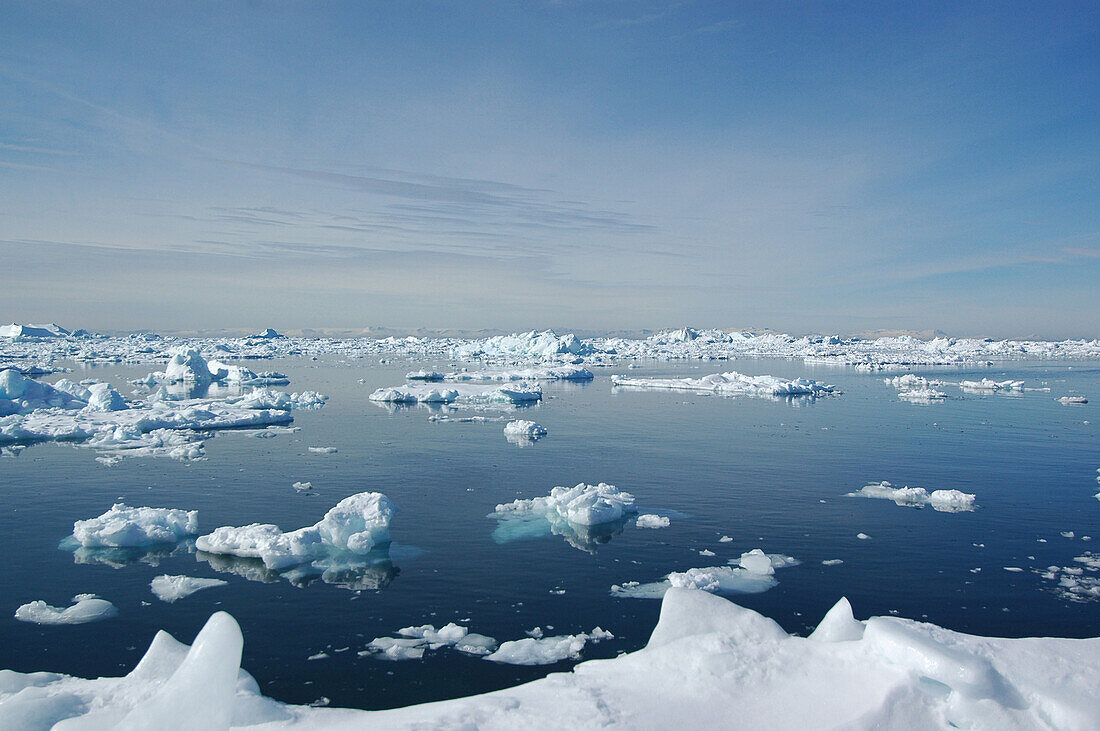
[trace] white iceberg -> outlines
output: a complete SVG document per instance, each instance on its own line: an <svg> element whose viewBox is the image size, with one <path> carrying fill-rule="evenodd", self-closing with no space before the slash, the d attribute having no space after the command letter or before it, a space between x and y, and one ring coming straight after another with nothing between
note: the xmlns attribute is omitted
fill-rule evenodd
<svg viewBox="0 0 1100 731"><path fill-rule="evenodd" d="M771 619L705 592L670 589L663 598L659 621L644 649L612 659L581 663L573 669L516 687L470 697L377 712L285 705L262 696L255 681L239 666L243 641L238 624L226 613L215 613L190 648L159 632L140 664L126 677L85 680L57 674L2 671L0 687L0 718L16 728L46 728L69 717L84 727L169 728L185 718L197 728L243 728L264 725L294 728L477 728L486 730L547 727L674 728L684 723L686 707L697 728L728 728L732 718L742 728L969 728L973 729L1044 728L1090 731L1100 715L1100 699L1094 691L1100 668L1100 639L1004 639L977 637L898 617L873 617L857 624L846 601L828 614L821 633L809 638L790 635Z"/></svg>
<svg viewBox="0 0 1100 731"><path fill-rule="evenodd" d="M503 405L531 403L542 399L542 391L538 384L521 381L510 385L457 384L453 386L439 387L427 385L409 385L400 387L380 388L371 393L368 399L377 402L410 404L414 403L443 404L458 403L470 405Z"/></svg>
<svg viewBox="0 0 1100 731"><path fill-rule="evenodd" d="M638 516L636 520L636 527L640 528L657 529L670 526L670 518L654 514L644 514Z"/></svg>
<svg viewBox="0 0 1100 731"><path fill-rule="evenodd" d="M995 381L987 378L983 378L979 381L969 380L963 380L958 383L959 387L965 391L979 393L992 393L1004 391L1020 392L1024 390L1024 381L1016 380Z"/></svg>
<svg viewBox="0 0 1100 731"><path fill-rule="evenodd" d="M547 435L548 430L536 422L528 420L513 420L506 424L503 431L506 437L509 441L521 444L531 443Z"/></svg>
<svg viewBox="0 0 1100 731"><path fill-rule="evenodd" d="M558 486L553 488L548 496L524 500L518 499L510 503L497 505L495 510L498 515L530 514L541 515L552 521L560 520L584 526L615 522L636 511L634 496L611 485L604 483L593 485L580 483L572 488Z"/></svg>
<svg viewBox="0 0 1100 731"><path fill-rule="evenodd" d="M650 390L680 390L698 392L711 392L724 395L787 396L813 396L836 393L836 387L808 379L800 378L789 380L769 375L751 376L732 371L724 373L713 374L698 378L640 378L612 375L613 386Z"/></svg>
<svg viewBox="0 0 1100 731"><path fill-rule="evenodd" d="M119 613L112 603L93 594L80 594L73 597L73 605L65 608L54 607L41 600L33 601L19 606L14 615L17 620L30 623L48 625L67 625L88 623L114 617ZM0 720L3 716L3 703L0 701Z"/></svg>
<svg viewBox="0 0 1100 731"><path fill-rule="evenodd" d="M200 551L215 554L226 554L239 557L260 559L267 569L278 571L345 553L364 555L369 554L375 546L389 542L389 524L397 509L385 495L375 492L363 492L343 499L314 525L286 533L274 524L253 524L239 527L223 526L197 539L196 546Z"/></svg>
<svg viewBox="0 0 1100 731"><path fill-rule="evenodd" d="M863 486L859 491L846 494L850 497L863 497L889 499L901 506L919 507L930 505L934 510L942 512L967 512L975 510L976 495L965 493L955 489L943 490L935 490L930 494L922 487L909 487L897 488L887 481L876 482Z"/></svg>
<svg viewBox="0 0 1100 731"><path fill-rule="evenodd" d="M177 542L185 538L198 534L198 512L167 508L129 507L122 503L116 503L105 513L95 518L75 521L71 540L85 548L127 548Z"/></svg>
<svg viewBox="0 0 1100 731"><path fill-rule="evenodd" d="M150 587L153 594L162 601L172 603L204 589L228 584L225 580L210 578L200 578L181 575L160 575L151 580Z"/></svg>

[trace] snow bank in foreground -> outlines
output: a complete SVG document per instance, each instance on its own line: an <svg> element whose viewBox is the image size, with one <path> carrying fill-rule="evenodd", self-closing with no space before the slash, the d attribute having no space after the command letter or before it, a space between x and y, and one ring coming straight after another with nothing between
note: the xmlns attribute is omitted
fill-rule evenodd
<svg viewBox="0 0 1100 731"><path fill-rule="evenodd" d="M699 728L728 728L732 719L745 729L798 728L1054 728L1086 731L1100 715L1100 697L1093 691L1100 672L1100 639L992 639L962 634L925 623L889 616L856 621L846 600L838 602L809 639L786 634L778 624L760 614L704 592L670 589L663 599L659 621L645 649L612 659L588 662L531 683L483 695L378 712L285 705L263 697L251 676L239 667L243 641L238 624L226 613L215 613L190 648L160 631L137 667L126 677L85 680L57 674L2 672L0 687L0 716L15 728L47 728L61 719L78 717L91 727L173 727L184 717L197 728L246 728L268 723L284 728L457 728L502 729L556 727L674 728L684 723L684 708L690 708L692 725Z"/></svg>
<svg viewBox="0 0 1100 731"><path fill-rule="evenodd" d="M946 512L956 512L973 511L976 507L975 503L976 495L954 490L935 490L930 494L922 487L911 487L896 488L887 481L877 483L871 483L863 487L859 491L847 494L847 496L889 499L901 506L922 507L929 504L935 511Z"/></svg>
<svg viewBox="0 0 1100 731"><path fill-rule="evenodd" d="M161 575L154 578L150 584L151 591L159 599L165 602L171 603L195 593L201 590L227 584L225 580L209 578L199 578L180 575Z"/></svg>
<svg viewBox="0 0 1100 731"><path fill-rule="evenodd" d="M133 508L117 502L105 513L95 518L75 521L72 537L76 544L86 548L116 548L145 546L154 544L173 543L198 533L198 512L174 509L142 507Z"/></svg>
<svg viewBox="0 0 1100 731"><path fill-rule="evenodd" d="M390 403L417 403L440 404L459 403L471 405L483 404L488 405L527 403L535 402L542 398L542 390L536 383L518 382L513 385L504 386L492 385L457 384L453 386L437 387L426 385L409 385L400 387L380 388L374 391L369 397L371 401Z"/></svg>
<svg viewBox="0 0 1100 731"><path fill-rule="evenodd" d="M836 392L836 387L803 378L789 380L769 375L751 376L732 371L724 373L713 374L698 378L637 378L615 375L611 376L614 386L645 389L681 390L703 392L711 392L727 395L806 396L824 395Z"/></svg>
<svg viewBox="0 0 1100 731"><path fill-rule="evenodd" d="M38 624L59 625L81 624L110 618L117 615L117 609L112 603L93 594L80 594L72 598L74 604L66 608L60 608L49 605L44 601L40 600L21 605L15 612L15 618L20 621ZM0 719L4 717L2 701L0 702Z"/></svg>
<svg viewBox="0 0 1100 731"><path fill-rule="evenodd" d="M397 509L385 494L374 492L363 492L343 499L314 525L286 533L274 524L252 524L240 527L224 526L198 538L195 546L201 551L214 554L226 554L239 557L260 559L266 568L276 571L345 553L367 555L375 546L389 542L389 524Z"/></svg>

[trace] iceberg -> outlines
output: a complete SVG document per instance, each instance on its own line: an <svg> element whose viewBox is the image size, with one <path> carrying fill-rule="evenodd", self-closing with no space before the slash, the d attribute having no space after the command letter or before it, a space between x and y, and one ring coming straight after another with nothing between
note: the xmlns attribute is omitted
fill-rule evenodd
<svg viewBox="0 0 1100 731"><path fill-rule="evenodd" d="M86 548L129 548L177 542L185 538L198 534L198 512L165 508L129 507L122 503L115 503L110 510L95 518L75 521L71 538L75 545Z"/></svg>
<svg viewBox="0 0 1100 731"><path fill-rule="evenodd" d="M525 500L518 499L510 503L497 505L495 509L497 515L534 514L544 516L549 520L562 520L573 524L588 526L619 521L628 514L636 512L634 496L606 483L594 485L580 483L572 488L554 487L548 496Z"/></svg>
<svg viewBox="0 0 1100 731"><path fill-rule="evenodd" d="M410 385L402 387L380 388L371 393L369 400L377 402L410 404L412 403L442 404L459 403L469 405L507 405L532 403L542 399L542 390L536 383L518 382L513 385L504 386L492 385L457 384L453 386L439 387L424 385Z"/></svg>
<svg viewBox="0 0 1100 731"><path fill-rule="evenodd" d="M962 634L927 623L895 617L856 618L843 598L808 639L788 634L770 618L699 590L671 589L664 596L657 625L644 649L611 659L580 663L570 671L488 694L383 711L365 711L286 705L262 696L255 680L239 666L243 641L239 626L227 613L214 614L189 648L160 631L137 667L124 677L86 680L58 674L0 671L0 717L15 728L45 728L69 718L83 727L166 728L184 718L202 728L245 728L264 725L306 729L379 727L399 729L453 727L500 729L555 727L672 728L683 723L685 707L691 709L691 723L700 728L727 728L734 717L739 727L751 729L790 728L1052 728L1088 731L1100 715L1100 698L1092 691L1100 670L1100 639L999 639Z"/></svg>
<svg viewBox="0 0 1100 731"><path fill-rule="evenodd" d="M337 558L344 554L364 556L376 547L389 542L389 524L397 509L385 495L375 492L364 492L347 497L338 503L316 524L286 533L273 524L252 524L240 527L224 526L198 538L195 545L200 551L261 560L266 569L281 571L320 560Z"/></svg>
<svg viewBox="0 0 1100 731"><path fill-rule="evenodd" d="M847 494L848 497L860 497L879 498L892 500L900 506L921 507L929 505L935 510L941 512L967 512L975 510L976 495L965 493L955 489L943 490L934 490L930 495L924 488L914 487L896 488L886 480L878 483L871 483L862 487L859 491Z"/></svg>
<svg viewBox="0 0 1100 731"><path fill-rule="evenodd" d="M66 608L54 607L39 599L22 605L15 612L15 620L42 625L67 625L88 623L114 617L119 613L112 603L93 594L80 594L73 597L73 604ZM3 705L0 701L0 720L3 716Z"/></svg>
<svg viewBox="0 0 1100 731"><path fill-rule="evenodd" d="M815 396L836 393L837 387L802 378L790 380L768 375L750 376L731 371L724 373L713 374L698 378L638 378L615 375L611 377L614 386L648 390L678 390L698 392L709 392L726 395L781 396Z"/></svg>

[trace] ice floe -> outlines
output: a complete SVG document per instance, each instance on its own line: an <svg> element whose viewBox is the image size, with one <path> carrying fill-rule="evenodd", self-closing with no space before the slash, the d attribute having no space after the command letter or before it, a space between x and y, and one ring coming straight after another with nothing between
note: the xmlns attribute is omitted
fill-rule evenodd
<svg viewBox="0 0 1100 731"><path fill-rule="evenodd" d="M290 728L416 728L463 727L489 729L560 727L668 728L683 724L684 708L691 708L691 723L700 728L725 728L732 717L743 728L970 728L974 729L1051 728L1083 731L1094 728L1100 705L1094 686L1100 670L1100 639L1005 639L977 637L898 617L874 617L858 622L846 601L838 602L810 639L789 635L771 619L705 592L670 589L664 596L659 620L645 648L613 659L582 663L571 671L484 695L376 712L285 705L262 696L254 679L239 667L243 640L238 624L226 613L215 613L190 648L159 632L139 665L126 677L86 680L58 674L3 672L0 688L0 717L15 728L42 728L71 717L90 727L170 727L182 717L202 728L242 728L267 724Z"/></svg>
<svg viewBox="0 0 1100 731"><path fill-rule="evenodd" d="M317 524L286 533L274 524L252 524L240 527L224 526L198 538L195 545L200 551L261 560L265 568L277 571L325 560L340 559L344 554L367 555L376 547L389 542L389 524L397 509L385 495L375 492L362 492L339 501Z"/></svg>
<svg viewBox="0 0 1100 731"><path fill-rule="evenodd" d="M559 486L553 488L548 496L529 499L517 499L511 503L499 504L495 508L497 515L515 515L532 514L542 516L551 522L564 521L576 525L587 526L617 522L628 515L637 512L633 495L606 483L594 485L580 483L572 488Z"/></svg>
<svg viewBox="0 0 1100 731"><path fill-rule="evenodd" d="M730 595L766 592L778 583L774 577L775 569L798 565L800 561L782 554L766 554L760 549L754 549L729 562L733 565L692 568L682 572L671 572L661 581L646 583L631 581L611 586L611 596L648 599L660 598L672 587Z"/></svg>
<svg viewBox="0 0 1100 731"><path fill-rule="evenodd" d="M814 396L835 393L837 388L816 381L802 378L790 380L768 375L751 376L731 371L725 373L713 374L698 378L640 378L612 375L612 384L617 387L651 390L680 390L698 392L710 392L726 395L785 396Z"/></svg>
<svg viewBox="0 0 1100 731"><path fill-rule="evenodd" d="M1020 392L1024 390L1024 381L1016 380L995 381L987 378L983 378L979 381L969 380L962 380L957 384L962 390L973 393L995 393L1004 391L1015 392Z"/></svg>
<svg viewBox="0 0 1100 731"><path fill-rule="evenodd" d="M976 495L966 493L953 489L928 491L920 487L907 487L897 488L887 481L867 484L857 492L847 493L847 497L862 497L888 499L893 501L900 506L921 507L928 505L939 512L967 512L975 510Z"/></svg>
<svg viewBox="0 0 1100 731"><path fill-rule="evenodd" d="M73 597L71 606L63 608L52 606L41 600L33 601L19 606L14 615L17 620L30 623L46 625L65 625L80 624L108 619L117 615L119 610L111 603L92 594L80 594ZM0 721L4 720L3 703L0 700Z"/></svg>
<svg viewBox="0 0 1100 731"><path fill-rule="evenodd" d="M420 370L408 373L405 378L411 381L415 380L431 382L503 382L526 381L591 381L595 375L588 369L578 365L565 364L558 365L531 367L519 369L495 370L470 370L441 373L441 372Z"/></svg>
<svg viewBox="0 0 1100 731"><path fill-rule="evenodd" d="M547 435L548 430L536 422L528 420L513 420L506 424L503 431L508 441L523 446L534 442Z"/></svg>
<svg viewBox="0 0 1100 731"><path fill-rule="evenodd" d="M74 543L85 548L121 548L146 546L156 544L175 543L185 538L198 534L198 512L167 508L129 507L122 503L117 503L99 517L75 521L71 538Z"/></svg>
<svg viewBox="0 0 1100 731"><path fill-rule="evenodd" d="M656 529L670 526L670 518L654 514L644 514L638 516L636 520L636 527L641 528Z"/></svg>
<svg viewBox="0 0 1100 731"><path fill-rule="evenodd" d="M171 603L195 593L201 590L228 584L225 580L210 578L200 578L181 575L160 575L151 580L150 587L153 594L162 601Z"/></svg>
<svg viewBox="0 0 1100 731"><path fill-rule="evenodd" d="M1083 405L1088 403L1088 399L1083 396L1064 396L1057 399L1058 402L1064 405Z"/></svg>
<svg viewBox="0 0 1100 731"><path fill-rule="evenodd" d="M486 660L503 664L520 665L547 665L570 659L577 659L588 642L596 643L603 640L614 639L614 635L596 626L591 632L574 635L531 637L503 642L496 651L486 656Z"/></svg>
<svg viewBox="0 0 1100 731"><path fill-rule="evenodd" d="M370 394L369 399L376 402L407 404L415 403L442 404L458 403L466 405L506 405L532 403L542 399L542 391L537 383L521 381L506 386L491 384L469 384L465 383L442 387L427 385L410 385L399 387L379 388Z"/></svg>
<svg viewBox="0 0 1100 731"><path fill-rule="evenodd" d="M1050 565L1045 569L1037 571L1043 578L1053 582L1055 593L1065 599L1077 602L1100 601L1100 554L1085 551L1082 555L1074 557L1074 564L1067 566Z"/></svg>
<svg viewBox="0 0 1100 731"><path fill-rule="evenodd" d="M929 379L913 374L905 374L887 380L886 383L894 386L898 391L899 399L915 403L928 403L945 400L948 395L937 388L946 384L942 381Z"/></svg>

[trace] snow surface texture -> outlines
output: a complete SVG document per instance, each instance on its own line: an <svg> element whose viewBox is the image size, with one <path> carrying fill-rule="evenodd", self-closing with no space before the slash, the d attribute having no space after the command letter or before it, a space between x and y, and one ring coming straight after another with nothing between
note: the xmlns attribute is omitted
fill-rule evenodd
<svg viewBox="0 0 1100 731"><path fill-rule="evenodd" d="M615 386L650 390L679 390L699 392L710 392L725 395L778 396L814 396L835 393L835 387L807 379L800 378L788 380L769 375L757 376L750 376L732 371L724 373L713 374L698 378L636 378L614 375L611 380Z"/></svg>
<svg viewBox="0 0 1100 731"><path fill-rule="evenodd" d="M389 524L397 509L385 495L375 492L363 492L343 499L316 524L286 533L273 524L253 524L239 527L223 526L197 539L196 546L200 551L261 560L268 570L278 571L326 559L339 558L342 554L367 555L376 547L389 542Z"/></svg>
<svg viewBox="0 0 1100 731"><path fill-rule="evenodd" d="M140 402L129 403L110 384L87 381L76 383L63 379L51 386L25 377L13 368L0 371L0 443L64 440L74 440L105 453L100 461L109 465L122 456L149 456L164 455L178 459L198 459L205 456L199 431L286 423L293 420L290 410L321 408L327 398L314 392L289 394L262 389L254 389L242 395L227 395L222 398L171 398L161 389ZM195 348L176 351L160 380L193 383L203 383L226 378L227 368L219 366L212 376L208 364Z"/></svg>
<svg viewBox="0 0 1100 731"><path fill-rule="evenodd" d="M227 584L225 580L209 578L200 578L178 575L161 575L154 578L150 584L151 590L156 597L162 601L171 603L195 593L201 590Z"/></svg>
<svg viewBox="0 0 1100 731"><path fill-rule="evenodd" d="M879 498L892 500L900 506L921 507L929 504L935 511L946 512L964 512L973 511L976 507L975 503L976 495L954 490L935 490L930 494L922 487L911 487L896 488L887 481L876 483L871 483L863 487L859 491L846 494L850 497L858 497Z"/></svg>
<svg viewBox="0 0 1100 731"><path fill-rule="evenodd" d="M683 724L687 708L695 728L728 728L733 718L738 728L968 728L972 729L1055 728L1071 731L1093 729L1100 712L1095 686L1100 673L1100 639L997 639L972 636L893 616L856 621L846 600L839 601L808 639L789 635L771 619L705 592L674 589L665 594L658 623L645 649L609 660L597 660L520 686L478 696L378 712L285 705L262 696L253 678L239 667L243 640L238 624L226 613L214 614L189 648L159 631L141 662L126 677L85 680L57 674L0 671L0 718L10 728L45 729L69 717L80 724L56 728L171 728L184 717L196 728L247 728L261 726L308 729L411 728L673 728Z"/></svg>
<svg viewBox="0 0 1100 731"><path fill-rule="evenodd" d="M799 564L799 560L780 554L766 554L760 549L754 549L731 561L731 565L689 569L683 572L672 572L661 581L649 583L631 581L611 586L611 594L616 597L647 599L662 598L670 588L678 588L730 595L764 592L778 584L774 577L775 569Z"/></svg>
<svg viewBox="0 0 1100 731"><path fill-rule="evenodd" d="M65 625L80 624L102 620L116 616L118 612L113 604L92 594L81 594L73 597L73 605L66 608L60 608L49 605L44 601L40 600L21 605L15 612L15 618L20 621L44 625ZM0 701L0 724L3 723L3 705Z"/></svg>
<svg viewBox="0 0 1100 731"><path fill-rule="evenodd" d="M95 518L75 521L72 537L74 542L83 548L123 548L138 547L156 544L174 543L187 537L198 534L198 511L187 511L175 509L143 507L131 508L122 503L115 503L110 510Z"/></svg>
<svg viewBox="0 0 1100 731"><path fill-rule="evenodd" d="M440 387L425 385L409 385L401 387L380 388L371 393L369 399L376 402L407 404L417 403L436 404L459 403L465 405L509 405L535 402L542 399L542 389L535 383L521 381L509 386L492 385L456 384L452 386Z"/></svg>

